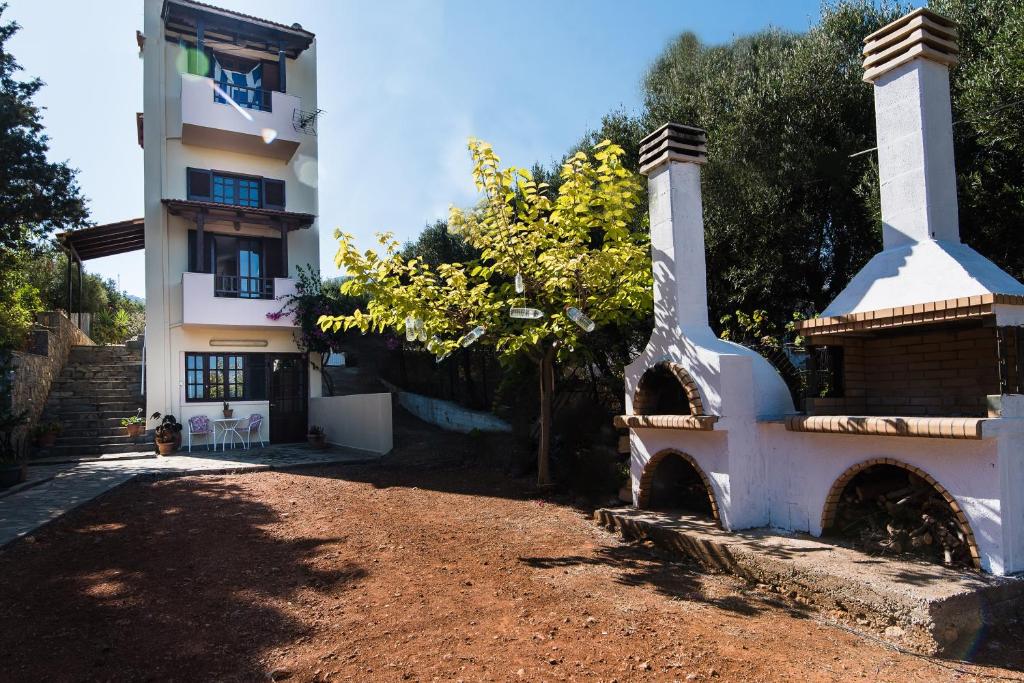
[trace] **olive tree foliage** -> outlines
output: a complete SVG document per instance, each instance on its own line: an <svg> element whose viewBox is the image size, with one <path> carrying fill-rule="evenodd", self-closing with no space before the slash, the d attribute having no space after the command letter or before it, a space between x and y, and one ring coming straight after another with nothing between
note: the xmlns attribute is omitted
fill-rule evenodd
<svg viewBox="0 0 1024 683"><path fill-rule="evenodd" d="M822 310L881 246L873 88L862 81L863 37L910 10L906 3L841 1L824 5L820 21L801 34L771 30L737 38L723 45L706 45L690 32L671 41L643 78L644 108L639 115L610 112L598 130L583 137L577 149L589 149L596 141L610 136L625 148L624 164L633 169L641 137L666 121L702 126L708 131L708 162L702 172L710 307L713 321L761 310L781 329L796 311L810 313ZM952 69L951 78L962 239L1019 279L1024 278L1024 251L1018 247L1024 226L1024 2L999 0L933 0L930 7L959 24L960 64Z"/></svg>
<svg viewBox="0 0 1024 683"><path fill-rule="evenodd" d="M358 250L351 235L336 232L340 244L335 263L351 277L341 286L344 294L369 297L367 306L348 315L321 317L322 329L393 330L404 334L407 317L422 321L427 348L442 359L460 347L460 339L479 325L486 330L477 343L491 346L504 361L527 357L539 367L540 435L538 450L538 483L550 485L549 459L555 365L585 351L588 334L567 316L569 306L583 311L598 327L620 325L647 315L653 303L648 235L630 229L642 190L637 176L622 165L623 148L604 140L590 155L580 152L567 159L560 170L558 191L535 181L529 170L503 167L490 145L474 140L468 145L474 162L474 181L483 199L469 211L452 208L448 226L480 255L471 261L432 265L420 259L403 257L398 243L387 233L378 237L384 252ZM512 319L509 314L510 307L539 308L544 317L532 320ZM525 292L518 293L514 284L517 273L524 280Z"/></svg>
<svg viewBox="0 0 1024 683"><path fill-rule="evenodd" d="M1024 279L1024 249L1020 248L1024 225L1024 2L1000 0L934 0L929 7L955 21L959 28L960 64L953 68L951 75L961 238L993 260L1018 279Z"/></svg>

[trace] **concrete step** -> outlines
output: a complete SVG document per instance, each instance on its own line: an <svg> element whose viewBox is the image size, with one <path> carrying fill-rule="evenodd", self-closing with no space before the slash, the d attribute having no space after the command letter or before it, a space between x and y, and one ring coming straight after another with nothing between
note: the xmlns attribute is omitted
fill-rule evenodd
<svg viewBox="0 0 1024 683"><path fill-rule="evenodd" d="M927 654L965 652L987 625L1017 619L1024 604L1024 577L997 577L898 557L874 556L804 534L781 535L769 528L749 529L734 533L722 530L714 520L679 512L658 512L629 508L596 509L594 520L632 541L649 541L673 555L686 557L713 571L733 573L763 589L791 598L799 610L815 608L849 623L853 630L878 632L876 636Z"/></svg>
<svg viewBox="0 0 1024 683"><path fill-rule="evenodd" d="M153 441L145 442L141 441L137 443L106 444L56 445L52 447L35 449L34 458L74 458L84 456L123 453L152 453L155 449Z"/></svg>
<svg viewBox="0 0 1024 683"><path fill-rule="evenodd" d="M123 413L123 416L134 415L139 407L144 407L142 401L113 400L109 401L96 401L85 398L69 399L54 407L53 413L60 415L69 415L81 413Z"/></svg>
<svg viewBox="0 0 1024 683"><path fill-rule="evenodd" d="M108 402L128 402L137 401L141 404L141 395L136 391L105 390L101 392L92 392L65 390L52 391L47 402L47 406L59 407L65 401L74 403L84 401L101 403Z"/></svg>
<svg viewBox="0 0 1024 683"><path fill-rule="evenodd" d="M55 446L90 445L116 445L132 443L141 443L147 441L152 441L151 436L145 434L138 437L132 438L123 433L110 435L94 436L67 435L62 432L57 438Z"/></svg>
<svg viewBox="0 0 1024 683"><path fill-rule="evenodd" d="M124 428L119 425L108 427L70 427L65 424L59 437L86 438L117 436L127 436Z"/></svg>
<svg viewBox="0 0 1024 683"><path fill-rule="evenodd" d="M140 389L140 382L135 378L117 378L106 375L102 377L73 379L61 376L52 383L52 389L63 391L69 390L100 391L110 390L119 391L132 391L138 393Z"/></svg>

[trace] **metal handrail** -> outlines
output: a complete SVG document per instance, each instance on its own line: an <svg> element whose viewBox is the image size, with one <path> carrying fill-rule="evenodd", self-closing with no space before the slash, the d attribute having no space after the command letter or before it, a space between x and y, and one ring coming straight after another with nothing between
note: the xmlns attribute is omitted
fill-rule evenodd
<svg viewBox="0 0 1024 683"><path fill-rule="evenodd" d="M274 278L245 276L223 275L215 275L214 282L214 297L262 299L274 299Z"/></svg>
<svg viewBox="0 0 1024 683"><path fill-rule="evenodd" d="M228 95L236 104L244 108L255 109L268 112L272 111L272 91L260 88L255 88L214 81L219 88L213 91L214 102L227 103L221 93Z"/></svg>
<svg viewBox="0 0 1024 683"><path fill-rule="evenodd" d="M147 345L146 328L144 327L143 335L142 350L141 376L140 387L140 395L145 395L146 369L146 349Z"/></svg>

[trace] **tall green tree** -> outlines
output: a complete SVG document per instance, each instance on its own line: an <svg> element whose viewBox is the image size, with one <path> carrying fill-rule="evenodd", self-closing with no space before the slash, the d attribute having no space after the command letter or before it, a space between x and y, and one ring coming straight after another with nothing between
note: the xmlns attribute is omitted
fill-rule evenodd
<svg viewBox="0 0 1024 683"><path fill-rule="evenodd" d="M479 251L470 246L463 237L450 231L447 219L439 219L425 227L415 240L406 242L402 247L401 254L407 261L415 258L435 268L443 263L455 263L472 261L479 258Z"/></svg>
<svg viewBox="0 0 1024 683"><path fill-rule="evenodd" d="M68 229L84 226L88 216L86 205L76 181L76 171L65 162L52 162L47 159L49 139L44 130L40 107L32 100L44 84L37 77L21 81L16 77L21 68L7 48L7 41L21 28L14 22L0 23L0 253L31 247L33 242L50 234L56 229ZM8 6L0 3L0 21Z"/></svg>
<svg viewBox="0 0 1024 683"><path fill-rule="evenodd" d="M35 256L47 237L56 229L70 229L85 225L88 213L76 181L76 172L66 163L50 162L47 158L49 140L44 131L40 109L32 100L43 84L39 79L18 80L17 75L21 68L7 48L8 41L20 28L15 22L2 22L7 3L0 5L0 271L3 275L0 285L0 348L19 347L41 303L41 292L30 280L30 269L20 267Z"/></svg>
<svg viewBox="0 0 1024 683"><path fill-rule="evenodd" d="M470 146L474 162L474 179L483 196L478 206L468 211L452 210L449 224L480 256L472 261L432 265L415 258L406 260L389 234L380 237L386 253L358 250L352 237L341 232L336 264L352 277L342 285L342 293L369 297L366 310L319 319L323 329L394 330L404 334L407 326L442 360L457 349L475 343L491 346L502 359L527 358L538 366L541 433L538 446L538 483L550 485L549 460L556 365L582 352L595 328L619 324L646 315L651 307L652 281L647 234L629 230L639 200L640 185L636 176L621 165L622 149L606 141L598 145L592 158L580 151L562 167L558 192L536 182L526 169L502 168L490 145L473 141ZM529 319L511 318L511 307L535 309L539 315ZM514 283L522 280L522 292Z"/></svg>

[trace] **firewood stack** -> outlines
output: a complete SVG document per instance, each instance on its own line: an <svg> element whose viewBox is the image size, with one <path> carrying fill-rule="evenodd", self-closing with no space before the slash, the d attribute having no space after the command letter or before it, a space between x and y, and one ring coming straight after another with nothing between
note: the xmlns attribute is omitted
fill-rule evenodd
<svg viewBox="0 0 1024 683"><path fill-rule="evenodd" d="M951 567L971 567L972 563L966 537L952 509L939 493L923 479L909 472L902 472L897 476L858 476L844 490L833 531L854 540L856 546L869 553L892 554L908 554Z"/></svg>

